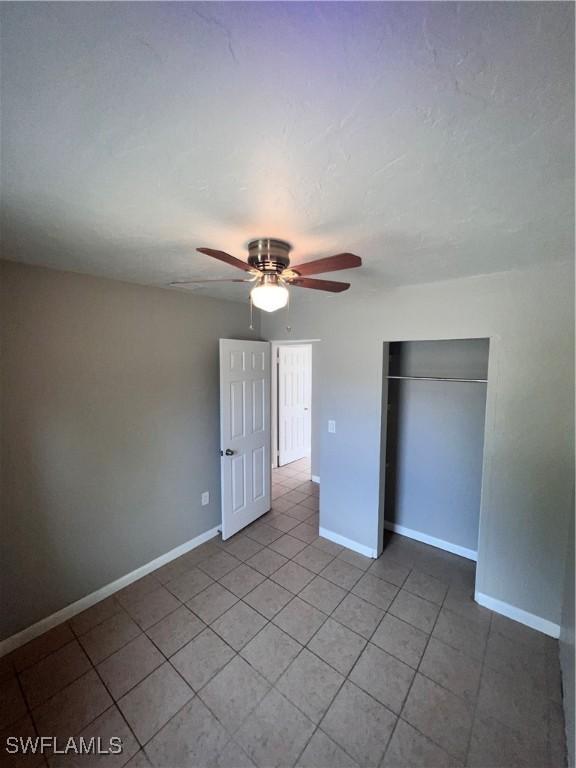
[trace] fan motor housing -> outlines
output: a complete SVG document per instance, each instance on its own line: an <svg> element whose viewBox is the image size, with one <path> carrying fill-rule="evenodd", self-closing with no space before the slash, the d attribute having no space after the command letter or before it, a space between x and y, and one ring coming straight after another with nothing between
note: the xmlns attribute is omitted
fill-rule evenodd
<svg viewBox="0 0 576 768"><path fill-rule="evenodd" d="M287 268L290 262L289 254L292 249L290 243L279 239L263 238L251 241L248 245L248 264L265 272L278 273Z"/></svg>

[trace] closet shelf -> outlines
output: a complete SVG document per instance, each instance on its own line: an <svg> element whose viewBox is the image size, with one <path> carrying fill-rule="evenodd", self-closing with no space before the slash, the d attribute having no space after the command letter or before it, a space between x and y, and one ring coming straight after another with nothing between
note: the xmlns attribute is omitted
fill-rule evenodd
<svg viewBox="0 0 576 768"><path fill-rule="evenodd" d="M487 383L487 379L475 379L461 378L439 377L413 376L404 376L388 375L387 378L397 380L410 380L433 381L463 382L474 383Z"/></svg>

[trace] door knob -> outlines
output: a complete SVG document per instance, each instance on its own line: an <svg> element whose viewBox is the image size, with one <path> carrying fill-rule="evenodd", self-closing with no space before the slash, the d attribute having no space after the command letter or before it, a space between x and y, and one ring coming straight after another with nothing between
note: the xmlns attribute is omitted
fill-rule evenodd
<svg viewBox="0 0 576 768"><path fill-rule="evenodd" d="M234 451L230 449L226 449L225 451L225 455L230 456L234 454Z"/></svg>

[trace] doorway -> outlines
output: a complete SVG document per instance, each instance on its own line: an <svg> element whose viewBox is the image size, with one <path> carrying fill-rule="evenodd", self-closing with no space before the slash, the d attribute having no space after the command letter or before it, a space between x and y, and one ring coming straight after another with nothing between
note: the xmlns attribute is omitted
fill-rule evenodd
<svg viewBox="0 0 576 768"><path fill-rule="evenodd" d="M285 473L292 469L306 472L310 480L310 466L312 431L312 345L308 343L288 343L272 342L272 469L286 468Z"/></svg>

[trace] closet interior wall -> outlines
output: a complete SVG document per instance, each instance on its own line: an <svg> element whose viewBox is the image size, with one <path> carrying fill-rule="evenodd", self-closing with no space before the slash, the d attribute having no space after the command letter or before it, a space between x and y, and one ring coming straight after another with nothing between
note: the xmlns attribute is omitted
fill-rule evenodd
<svg viewBox="0 0 576 768"><path fill-rule="evenodd" d="M385 526L403 532L437 539L440 546L467 549L472 557L477 552L482 474L489 339L462 340L393 342L389 346L387 421L386 430Z"/></svg>

